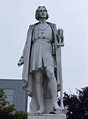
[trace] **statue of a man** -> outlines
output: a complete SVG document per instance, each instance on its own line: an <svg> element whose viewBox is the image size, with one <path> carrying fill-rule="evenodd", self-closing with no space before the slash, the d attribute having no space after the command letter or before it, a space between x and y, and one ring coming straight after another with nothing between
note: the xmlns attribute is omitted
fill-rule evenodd
<svg viewBox="0 0 88 119"><path fill-rule="evenodd" d="M56 27L56 25L52 23L45 21L47 20L49 16L45 7L46 6L39 6L36 11L35 13L35 17L39 22L29 26L28 32L27 33L27 37L25 45L22 56L21 57L18 63L18 67L19 66L23 64L24 64L23 68L23 72L22 77L24 81L25 79L24 89L28 90L29 91L29 95L32 96L33 92L32 91L32 85L35 89L35 92L39 107L39 110L35 113L43 113L45 112L44 101L43 89L42 85L43 81L43 74L44 72L47 76L47 80L49 80L49 88L52 99L52 104L54 109L57 110L62 110L57 103L57 80L55 75L56 61L55 55L56 55L54 50L53 52L53 45L57 44L59 42L58 35ZM35 81L35 85L32 84L32 82L34 79Z"/></svg>

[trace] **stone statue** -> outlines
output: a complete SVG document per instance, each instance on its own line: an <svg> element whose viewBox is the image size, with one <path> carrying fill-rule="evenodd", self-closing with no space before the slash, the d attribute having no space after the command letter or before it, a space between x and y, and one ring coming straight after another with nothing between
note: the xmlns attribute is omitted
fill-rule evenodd
<svg viewBox="0 0 88 119"><path fill-rule="evenodd" d="M37 109L34 113L42 114L46 112L44 101L45 101L44 96L44 92L45 90L43 86L43 80L47 80L45 81L48 82L49 85L47 85L50 92L51 101L53 109L56 110L62 111L62 109L57 103L57 91L60 89L57 89L57 84L60 88L59 82L60 83L58 79L60 77L57 77L59 73L57 75L57 70L59 71L58 67L57 66L57 50L60 45L60 41L63 45L63 30L58 30L56 29L56 25L52 23L45 21L47 20L49 16L46 8L44 7L46 6L39 6L36 11L35 13L35 17L39 22L29 26L29 28L27 32L27 37L23 53L18 63L18 66L20 66L24 63L23 68L22 79L25 81L24 84L23 88L28 91L29 96L33 97L35 94L38 105L38 111ZM61 41L58 40L61 39ZM47 88L46 85L45 88Z"/></svg>

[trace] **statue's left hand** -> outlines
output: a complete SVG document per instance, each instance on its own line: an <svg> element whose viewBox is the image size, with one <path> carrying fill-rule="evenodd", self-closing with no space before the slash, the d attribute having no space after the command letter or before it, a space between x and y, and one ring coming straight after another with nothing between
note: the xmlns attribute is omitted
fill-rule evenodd
<svg viewBox="0 0 88 119"><path fill-rule="evenodd" d="M59 28L58 31L59 36L62 37L63 35L63 29Z"/></svg>

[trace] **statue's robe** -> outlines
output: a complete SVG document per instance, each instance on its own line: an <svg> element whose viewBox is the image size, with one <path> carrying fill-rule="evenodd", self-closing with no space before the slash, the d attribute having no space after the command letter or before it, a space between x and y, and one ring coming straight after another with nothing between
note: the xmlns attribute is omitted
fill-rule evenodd
<svg viewBox="0 0 88 119"><path fill-rule="evenodd" d="M33 97L35 95L34 86L34 82L33 78L34 80L32 73L29 72L30 62L31 50L33 41L32 40L33 30L35 26L36 25L39 23L35 23L37 24L30 25L28 31L27 32L27 36L25 45L22 56L24 60L23 71L22 75L22 79L25 81L24 84L23 88L28 91L29 96ZM58 43L59 41L57 29L56 30L56 25L49 22L46 23L49 24L52 30L53 43L54 45ZM45 97L49 97L50 96L49 91L46 90L48 89L44 89L45 95ZM54 54L54 58L57 64L56 58L57 60L56 55L57 50L55 49L53 56ZM44 80L44 85L46 85L48 86L48 80L46 80L45 82ZM47 79L47 77L48 76L44 75L44 79ZM57 80L56 70L55 73L56 78ZM59 61L59 57L58 55L58 59ZM56 69L58 68L60 67L56 67ZM43 86L45 87L47 86Z"/></svg>

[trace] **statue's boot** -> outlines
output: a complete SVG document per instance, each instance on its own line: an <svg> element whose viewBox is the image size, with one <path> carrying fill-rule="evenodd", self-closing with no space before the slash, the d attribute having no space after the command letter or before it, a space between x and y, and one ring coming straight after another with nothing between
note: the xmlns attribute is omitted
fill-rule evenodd
<svg viewBox="0 0 88 119"><path fill-rule="evenodd" d="M63 110L57 103L57 102L53 104L53 107L54 111L62 111Z"/></svg>
<svg viewBox="0 0 88 119"><path fill-rule="evenodd" d="M45 112L45 110L41 110L41 109L37 111L33 114L44 114Z"/></svg>
<svg viewBox="0 0 88 119"><path fill-rule="evenodd" d="M54 92L52 88L51 96L52 94L52 102L54 111L62 111L62 108L58 105L57 100L57 92L55 90Z"/></svg>

